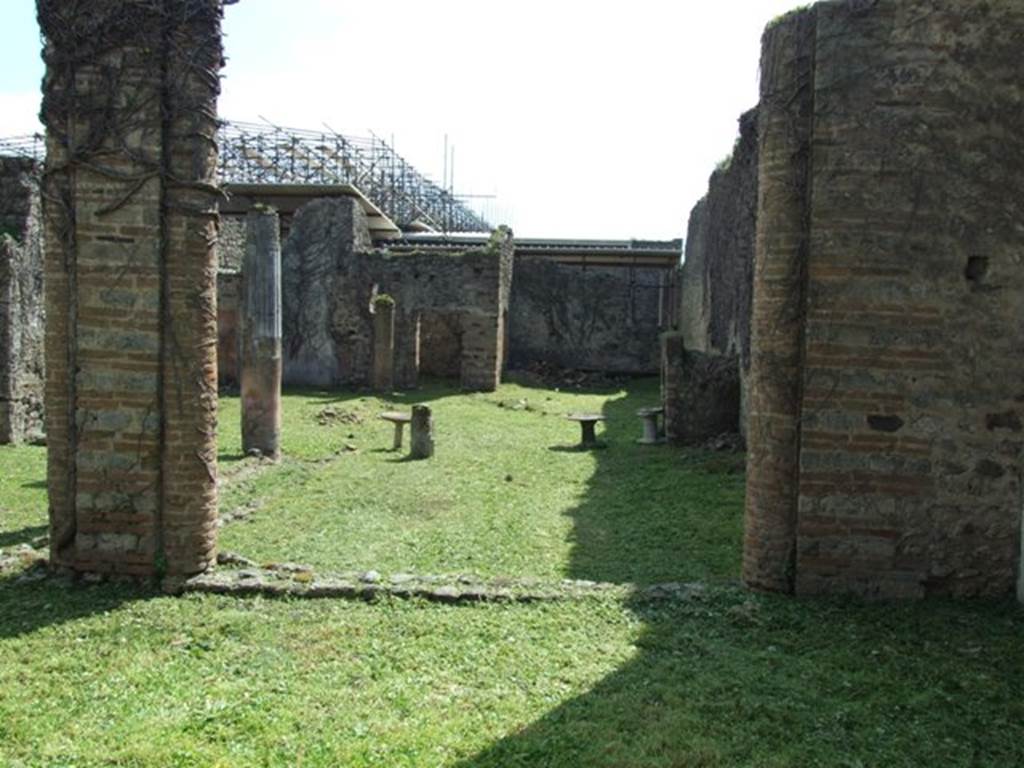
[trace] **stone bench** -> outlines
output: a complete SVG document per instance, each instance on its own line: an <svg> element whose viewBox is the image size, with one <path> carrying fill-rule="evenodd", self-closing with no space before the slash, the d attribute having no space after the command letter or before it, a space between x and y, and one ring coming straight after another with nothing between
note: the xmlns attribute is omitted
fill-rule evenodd
<svg viewBox="0 0 1024 768"><path fill-rule="evenodd" d="M392 450L399 451L402 447L404 426L411 422L412 418L410 414L398 412L384 412L379 415L380 419L390 422L394 425L394 437Z"/></svg>

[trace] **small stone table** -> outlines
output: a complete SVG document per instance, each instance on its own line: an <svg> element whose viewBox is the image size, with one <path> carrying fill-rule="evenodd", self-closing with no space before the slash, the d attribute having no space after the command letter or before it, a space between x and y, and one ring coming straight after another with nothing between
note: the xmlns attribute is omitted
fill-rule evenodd
<svg viewBox="0 0 1024 768"><path fill-rule="evenodd" d="M577 421L581 427L581 437L580 448L593 448L601 446L596 439L595 430L595 426L597 422L604 421L605 417L599 414L576 413L567 415L567 420Z"/></svg>
<svg viewBox="0 0 1024 768"><path fill-rule="evenodd" d="M410 414L398 412L385 412L380 414L379 418L394 424L394 437L392 450L396 451L401 450L403 438L403 431L404 425L410 423L412 418Z"/></svg>
<svg viewBox="0 0 1024 768"><path fill-rule="evenodd" d="M650 407L637 410L635 414L643 419L643 434L642 438L638 439L636 443L647 445L658 444L664 441L660 432L658 421L664 410L662 407Z"/></svg>

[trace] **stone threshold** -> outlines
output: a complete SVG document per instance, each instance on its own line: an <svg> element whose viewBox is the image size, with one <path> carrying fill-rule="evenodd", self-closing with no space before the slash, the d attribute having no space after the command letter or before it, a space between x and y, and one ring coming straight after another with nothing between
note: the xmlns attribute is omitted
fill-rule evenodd
<svg viewBox="0 0 1024 768"><path fill-rule="evenodd" d="M641 587L636 585L579 580L548 581L517 578L482 579L465 575L430 575L399 573L384 577L376 571L318 574L311 566L289 563L259 566L246 558L230 553L221 553L217 561L228 568L212 570L183 581L180 590L185 593L207 593L240 596L257 595L308 599L325 598L355 599L369 601L381 598L418 599L445 604L558 602L599 597L623 599L629 598L654 601L675 600L690 600L704 596L707 590L704 584L696 582L671 582Z"/></svg>

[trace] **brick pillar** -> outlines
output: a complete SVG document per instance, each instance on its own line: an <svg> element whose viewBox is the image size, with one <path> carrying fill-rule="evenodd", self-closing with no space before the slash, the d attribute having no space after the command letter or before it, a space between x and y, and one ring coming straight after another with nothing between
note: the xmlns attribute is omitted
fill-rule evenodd
<svg viewBox="0 0 1024 768"><path fill-rule="evenodd" d="M372 387L379 392L390 392L394 390L395 382L395 301L389 296L381 295L374 299Z"/></svg>
<svg viewBox="0 0 1024 768"><path fill-rule="evenodd" d="M797 514L803 335L808 239L809 149L814 87L813 81L816 13L814 9L789 16L766 31L763 43L759 149L759 197L753 303L748 434L748 462L743 569L743 577L750 586L792 592Z"/></svg>
<svg viewBox="0 0 1024 768"><path fill-rule="evenodd" d="M276 460L280 454L282 358L281 257L278 214L271 210L256 210L248 213L246 243L242 276L243 287L241 315L240 382L242 405L242 442L244 452L255 450Z"/></svg>
<svg viewBox="0 0 1024 768"><path fill-rule="evenodd" d="M214 244L216 237L216 98L220 86L222 0L98 0L69 6L64 0L37 0L38 15L45 42L46 74L42 114L47 130L44 218L45 247L48 470L52 563L82 571L179 576L204 570L216 557L216 313Z"/></svg>

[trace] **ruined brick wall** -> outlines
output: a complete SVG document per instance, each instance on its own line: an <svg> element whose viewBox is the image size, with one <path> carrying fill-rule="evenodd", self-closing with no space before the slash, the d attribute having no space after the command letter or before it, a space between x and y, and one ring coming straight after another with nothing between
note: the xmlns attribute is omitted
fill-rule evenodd
<svg viewBox="0 0 1024 768"><path fill-rule="evenodd" d="M999 595L1010 592L1020 572L1022 409L1024 401L1024 273L1020 265L1024 244L1024 102L1019 58L1024 39L1024 4L969 0L841 0L790 15L765 33L761 70L760 159L744 576L750 584L801 593L846 592L872 596Z"/></svg>
<svg viewBox="0 0 1024 768"><path fill-rule="evenodd" d="M710 354L687 348L680 332L662 334L662 394L665 437L671 443L689 445L700 444L716 436L737 431L740 418L740 380L739 361L737 356Z"/></svg>
<svg viewBox="0 0 1024 768"><path fill-rule="evenodd" d="M246 220L244 216L222 214L220 218L216 251L218 267L220 271L237 273L241 270L245 252L246 234Z"/></svg>
<svg viewBox="0 0 1024 768"><path fill-rule="evenodd" d="M458 311L428 310L420 313L420 332L419 373L423 375L447 378L458 378L461 370L462 347L461 342L461 321Z"/></svg>
<svg viewBox="0 0 1024 768"><path fill-rule="evenodd" d="M707 317L714 307L708 301L709 288L704 279L707 272L705 262L708 200L706 196L699 200L691 210L687 224L683 263L679 270L679 293L680 301L677 330L681 335L681 342L686 348L706 352L709 346L708 322Z"/></svg>
<svg viewBox="0 0 1024 768"><path fill-rule="evenodd" d="M662 291L670 276L662 269L569 265L534 256L521 256L516 261L509 308L509 367L523 369L536 362L548 362L569 368L622 373L656 373L659 366L658 334L660 330Z"/></svg>
<svg viewBox="0 0 1024 768"><path fill-rule="evenodd" d="M415 387L422 357L431 350L421 347L422 313L441 312L458 321L459 378L466 389L493 389L500 380L503 355L502 322L511 279L513 252L511 233L500 229L486 247L453 253L394 253L373 249L364 213L356 199L332 198L313 201L296 211L289 234L282 247L284 376L286 384L314 386L367 385L372 371L373 335L372 301L376 294L387 294L395 298L395 378L399 387Z"/></svg>
<svg viewBox="0 0 1024 768"><path fill-rule="evenodd" d="M697 203L689 216L684 262L680 272L679 326L676 333L664 336L662 364L671 366L673 362L703 360L704 364L684 370L676 368L663 369L662 376L669 386L662 392L667 434L677 442L698 443L712 436L706 429L746 433L747 381L750 359L750 321L758 190L757 111L752 109L739 119L740 134L730 158L710 176L708 194ZM709 413L737 415L731 426L722 418L693 420L693 407ZM707 377L718 371L725 377L718 383ZM718 363L706 358L717 356L724 359ZM738 374L739 389L734 386Z"/></svg>
<svg viewBox="0 0 1024 768"><path fill-rule="evenodd" d="M696 204L689 217L684 262L680 271L681 302L679 328L686 348L709 353L738 356L744 369L749 367L750 316L757 204L757 110L750 110L739 119L739 137L731 155L710 177L707 195Z"/></svg>
<svg viewBox="0 0 1024 768"><path fill-rule="evenodd" d="M354 306L345 295L353 281L362 279L355 271L356 253L369 250L372 245L364 211L354 198L315 199L295 212L289 236L282 243L282 288L284 379L285 385L333 387L353 376L364 383L369 380L369 358L372 347L372 327L364 319L364 313L368 314L369 297L364 308Z"/></svg>
<svg viewBox="0 0 1024 768"><path fill-rule="evenodd" d="M0 443L20 442L38 437L43 431L44 355L43 332L45 314L43 303L43 272L40 221L40 199L38 183L38 169L32 161L16 158L0 157Z"/></svg>
<svg viewBox="0 0 1024 768"><path fill-rule="evenodd" d="M217 325L218 333L217 350L218 382L220 387L237 387L239 382L239 339L241 292L241 272L219 270L217 276Z"/></svg>
<svg viewBox="0 0 1024 768"><path fill-rule="evenodd" d="M216 159L216 102L221 62L221 0L93 0L86 4L38 0L47 69L42 116L47 128L47 158L44 183L48 477L52 564L84 571L177 576L204 570L214 560L216 537L216 307L215 303Z"/></svg>
<svg viewBox="0 0 1024 768"><path fill-rule="evenodd" d="M459 376L461 387L470 390L493 390L500 384L504 358L504 319L512 276L514 247L510 230L498 229L486 246L453 253L414 253L392 254L383 249L364 254L360 262L363 279L352 284L362 287L353 304L360 309L369 304L370 292L375 289L394 297L396 304L396 380L401 387L414 387L425 356L431 349L422 347L422 316L424 312L440 311L458 320L460 349Z"/></svg>
<svg viewBox="0 0 1024 768"><path fill-rule="evenodd" d="M219 222L216 247L217 267L217 327L218 331L217 352L218 386L222 388L238 387L239 381L239 317L242 263L245 251L246 231L246 221L244 216L221 214Z"/></svg>

